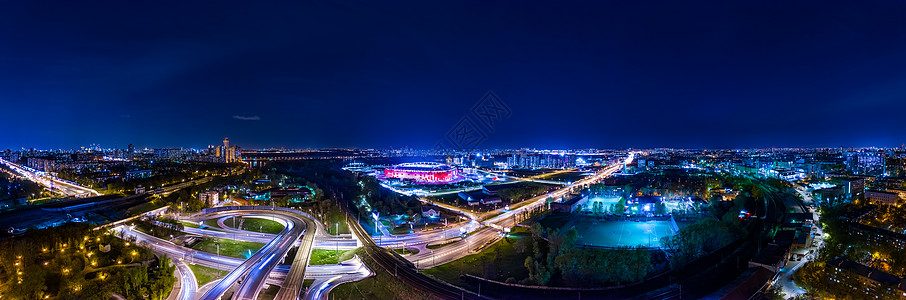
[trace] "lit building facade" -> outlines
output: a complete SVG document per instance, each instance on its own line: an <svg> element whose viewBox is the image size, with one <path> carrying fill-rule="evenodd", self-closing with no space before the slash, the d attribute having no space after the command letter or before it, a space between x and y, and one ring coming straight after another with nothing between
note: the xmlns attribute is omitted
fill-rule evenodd
<svg viewBox="0 0 906 300"><path fill-rule="evenodd" d="M422 183L445 183L453 181L457 178L457 174L456 169L448 165L438 163L426 162L419 162L417 163L407 163L399 164L389 167L384 170L384 176L388 178L407 179Z"/></svg>

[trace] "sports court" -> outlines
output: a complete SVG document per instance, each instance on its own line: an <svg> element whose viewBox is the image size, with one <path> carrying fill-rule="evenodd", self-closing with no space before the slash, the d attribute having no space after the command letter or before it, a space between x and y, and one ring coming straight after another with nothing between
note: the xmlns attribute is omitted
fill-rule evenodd
<svg viewBox="0 0 906 300"><path fill-rule="evenodd" d="M660 241L663 237L670 236L674 234L669 221L601 221L593 219L576 220L572 225L578 230L578 243L583 244L601 246L632 246L641 245L647 247L661 247Z"/></svg>

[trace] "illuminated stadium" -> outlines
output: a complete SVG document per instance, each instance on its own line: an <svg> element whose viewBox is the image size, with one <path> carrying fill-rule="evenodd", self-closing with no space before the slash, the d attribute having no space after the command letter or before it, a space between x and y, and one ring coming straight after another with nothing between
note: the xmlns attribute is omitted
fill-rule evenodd
<svg viewBox="0 0 906 300"><path fill-rule="evenodd" d="M429 162L419 162L415 163L404 163L395 165L384 169L384 175L386 178L409 179L419 183L448 183L457 180L458 176L455 168L444 164Z"/></svg>

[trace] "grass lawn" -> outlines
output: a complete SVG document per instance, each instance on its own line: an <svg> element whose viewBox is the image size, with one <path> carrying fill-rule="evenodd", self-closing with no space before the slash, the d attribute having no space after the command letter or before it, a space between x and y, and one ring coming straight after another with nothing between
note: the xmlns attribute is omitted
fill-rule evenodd
<svg viewBox="0 0 906 300"><path fill-rule="evenodd" d="M518 239L523 239L527 242L531 239L530 235L511 236L507 239L502 239L491 246L476 254L470 255L449 263L422 271L424 273L452 284L462 286L467 286L466 282L459 277L463 274L470 274L504 282L509 276L519 280L526 278L527 272L523 263L532 250L528 249L523 253L519 253L513 248Z"/></svg>
<svg viewBox="0 0 906 300"><path fill-rule="evenodd" d="M279 234L285 227L284 225L278 222L272 220L259 218L244 218L241 229L246 231L259 232L274 234Z"/></svg>
<svg viewBox="0 0 906 300"><path fill-rule="evenodd" d="M131 207L126 211L125 216L134 216L142 214L150 211L156 209L161 208L167 204L162 201L151 201Z"/></svg>
<svg viewBox="0 0 906 300"><path fill-rule="evenodd" d="M262 243L250 242L213 238L208 238L194 245L193 249L214 254L217 254L217 247L215 243L219 242L220 244L219 251L220 255L238 258L246 259L250 257L250 253L253 253L265 245Z"/></svg>
<svg viewBox="0 0 906 300"><path fill-rule="evenodd" d="M338 261L337 250L319 249L313 249L309 263L309 265L319 265L336 264ZM344 261L352 258L355 254L355 250L346 250L344 251L339 251L339 262Z"/></svg>
<svg viewBox="0 0 906 300"><path fill-rule="evenodd" d="M368 268L375 272L375 276L369 277L360 281L342 284L338 286L331 291L331 296L337 299L410 299L414 300L425 299L431 299L428 294L419 291L408 286L382 268L367 255L363 249L360 248L354 251L361 257Z"/></svg>
<svg viewBox="0 0 906 300"><path fill-rule="evenodd" d="M211 229L220 229L221 227L219 226L217 220L220 218L217 218L213 219L203 220L203 224ZM230 225L232 221L228 219L227 220L224 225Z"/></svg>
<svg viewBox="0 0 906 300"><path fill-rule="evenodd" d="M455 240L453 240L445 242L440 244L432 245L427 245L426 248L431 249L438 249L451 244L459 241L459 239Z"/></svg>
<svg viewBox="0 0 906 300"><path fill-rule="evenodd" d="M216 269L194 264L189 264L190 269L192 270L196 278L198 287L200 287L209 282L213 281L217 279L221 276L228 274L229 272L225 271L221 271Z"/></svg>
<svg viewBox="0 0 906 300"><path fill-rule="evenodd" d="M280 286L275 285L271 285L267 284L265 288L261 290L257 298L259 300L269 300L274 299L280 288Z"/></svg>
<svg viewBox="0 0 906 300"><path fill-rule="evenodd" d="M403 225L405 226L395 227L391 228L389 231L391 234L396 235L400 235L409 234L410 232L410 227L407 225Z"/></svg>
<svg viewBox="0 0 906 300"><path fill-rule="evenodd" d="M311 287L314 281L313 279L305 279L303 282L303 288L306 288Z"/></svg>
<svg viewBox="0 0 906 300"><path fill-rule="evenodd" d="M391 249L398 254L403 255L411 254L415 254L419 253L419 250L416 248L405 248L407 249L400 248L396 248L398 249Z"/></svg>
<svg viewBox="0 0 906 300"><path fill-rule="evenodd" d="M177 221L185 227L194 228L200 228L201 226L196 223L192 222L182 221Z"/></svg>
<svg viewBox="0 0 906 300"><path fill-rule="evenodd" d="M347 234L351 233L349 230L345 220L341 220L343 221L334 222L331 224L325 224L326 230L328 234L332 235L343 234Z"/></svg>

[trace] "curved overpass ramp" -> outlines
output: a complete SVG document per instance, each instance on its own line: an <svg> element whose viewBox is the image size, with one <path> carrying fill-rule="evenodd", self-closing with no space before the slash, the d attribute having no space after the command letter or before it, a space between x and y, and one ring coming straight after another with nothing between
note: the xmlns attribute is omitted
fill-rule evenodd
<svg viewBox="0 0 906 300"><path fill-rule="evenodd" d="M286 294L294 299L298 298L298 294L292 295L291 291L301 291L304 278L304 270L309 258L312 242L319 226L307 214L291 211L264 209L259 206L231 206L207 209L203 212L216 216L243 213L258 215L267 215L282 220L287 226L276 237L238 266L203 295L200 299L219 299L236 283L241 281L234 297L236 299L256 299L267 278L298 240L302 238L302 245L298 251L289 273L282 286L281 291L287 290ZM304 263L300 267L300 261Z"/></svg>

